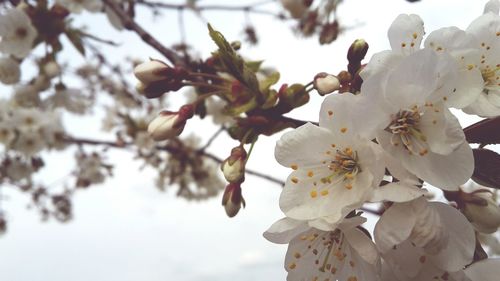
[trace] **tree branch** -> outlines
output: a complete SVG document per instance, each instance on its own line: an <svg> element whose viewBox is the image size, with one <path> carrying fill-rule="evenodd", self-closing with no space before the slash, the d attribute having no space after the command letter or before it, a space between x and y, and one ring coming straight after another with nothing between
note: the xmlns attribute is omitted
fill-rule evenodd
<svg viewBox="0 0 500 281"><path fill-rule="evenodd" d="M71 144L82 145L102 145L111 147L116 148L126 148L133 144L132 143L111 141L94 140L90 139L70 137L64 137L64 141ZM246 169L246 173L272 182L282 186L286 183L279 179L251 169ZM197 154L210 159L218 163L222 163L224 160L215 155L210 153L203 150L197 150L196 152ZM170 153L174 153L178 151L178 148L168 145L163 146L157 146L157 149L169 152Z"/></svg>
<svg viewBox="0 0 500 281"><path fill-rule="evenodd" d="M172 64L176 65L181 66L185 65L183 59L176 53L172 50L166 47L145 30L132 19L117 3L112 0L102 0L104 4L110 8L120 19L124 25L125 28L136 33L143 41L155 49L167 58Z"/></svg>
<svg viewBox="0 0 500 281"><path fill-rule="evenodd" d="M196 11L206 11L210 10L217 11L230 11L249 12L257 14L267 15L274 16L279 18L286 19L285 15L262 9L254 8L257 6L273 2L275 1L264 1L251 4L237 6L223 5L211 5L199 6L191 7L185 4L171 4L155 1L140 0L136 0L136 4L137 4L153 8L174 9L180 10L185 9L190 9Z"/></svg>

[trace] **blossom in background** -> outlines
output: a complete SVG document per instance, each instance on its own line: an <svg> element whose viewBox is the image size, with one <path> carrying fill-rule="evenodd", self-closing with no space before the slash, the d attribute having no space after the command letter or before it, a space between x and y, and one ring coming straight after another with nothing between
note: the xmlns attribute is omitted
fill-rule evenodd
<svg viewBox="0 0 500 281"><path fill-rule="evenodd" d="M19 82L21 73L19 63L15 60L11 58L7 57L4 57L0 58L0 82L1 82L8 85L13 84Z"/></svg>
<svg viewBox="0 0 500 281"><path fill-rule="evenodd" d="M456 209L444 203L438 202L429 202L423 197L410 202L402 203L396 203L386 210L375 226L374 235L376 244L387 266L389 266L394 275L401 280L431 280L436 276L441 276L458 271L472 262L475 246L475 237L473 228L464 216Z"/></svg>
<svg viewBox="0 0 500 281"><path fill-rule="evenodd" d="M29 17L22 10L13 8L6 11L4 14L0 15L0 52L12 55L18 58L24 58L29 54L33 46L34 41L38 34L36 30L33 26Z"/></svg>
<svg viewBox="0 0 500 281"><path fill-rule="evenodd" d="M74 88L67 88L61 85L60 87L56 86L56 90L54 94L46 99L45 101L50 108L63 108L70 112L77 114L84 114L88 108L90 104L90 100L81 93L81 90Z"/></svg>
<svg viewBox="0 0 500 281"><path fill-rule="evenodd" d="M278 221L263 234L269 241L281 244L285 243L289 244L285 260L285 268L288 272L287 281L318 280L367 281L378 280L378 268L380 259L374 243L358 226L367 220L361 217L352 217L341 222L331 230L325 231L309 227L306 222L285 218Z"/></svg>
<svg viewBox="0 0 500 281"><path fill-rule="evenodd" d="M56 0L57 3L63 6L73 13L80 13L84 10L86 10L90 12L97 12L101 10L104 3L100 0Z"/></svg>

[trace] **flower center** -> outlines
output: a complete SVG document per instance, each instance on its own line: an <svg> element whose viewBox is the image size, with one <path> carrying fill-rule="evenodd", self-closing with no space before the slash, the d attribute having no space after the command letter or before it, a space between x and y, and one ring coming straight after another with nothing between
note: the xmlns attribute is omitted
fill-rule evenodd
<svg viewBox="0 0 500 281"><path fill-rule="evenodd" d="M419 126L421 115L416 106L411 109L412 110L404 109L400 110L397 114L393 115L391 123L386 127L386 131L393 134L391 138L391 145L397 146L401 143L403 144L404 148L410 152L410 154L417 154L423 155L427 154L427 151L425 143L427 139L425 135L420 131Z"/></svg>
<svg viewBox="0 0 500 281"><path fill-rule="evenodd" d="M321 183L336 183L347 180L352 180L361 170L361 169L358 163L358 157L357 152L352 150L352 148L348 147L343 150L337 150L336 154L334 158L328 165L329 170L332 171L332 174L328 176L321 179ZM351 189L353 185L350 184L346 185L346 189ZM331 182L333 178L337 178L335 182Z"/></svg>
<svg viewBox="0 0 500 281"><path fill-rule="evenodd" d="M23 39L27 36L28 32L25 28L21 27L17 29L16 29L15 33L16 35L19 39Z"/></svg>
<svg viewBox="0 0 500 281"><path fill-rule="evenodd" d="M500 72L500 66L497 66L497 67L493 69L489 67L488 67L481 69L481 71L482 77L485 83L485 88L487 94L488 90L492 90L492 88L495 88L500 86L500 75L497 73Z"/></svg>

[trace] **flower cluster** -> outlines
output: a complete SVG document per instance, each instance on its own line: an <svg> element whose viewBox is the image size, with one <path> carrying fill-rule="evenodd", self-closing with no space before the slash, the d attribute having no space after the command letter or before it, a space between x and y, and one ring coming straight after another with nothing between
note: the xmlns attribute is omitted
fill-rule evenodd
<svg viewBox="0 0 500 281"><path fill-rule="evenodd" d="M457 119L449 108L461 109L467 113L491 117L500 115L498 100L499 89L500 61L499 43L500 33L499 0L491 0L486 6L485 13L471 23L466 30L450 27L437 30L428 35L422 49L421 44L425 33L422 19L416 15L399 15L387 31L392 50L376 53L359 73L363 80L360 92L353 94L347 92L327 96L321 107L318 126L309 123L283 135L276 145L275 156L279 164L292 169L281 194L279 204L286 217L273 224L263 235L272 242L289 244L285 262L289 280L337 280L341 281L372 280L496 280L500 261L478 258L475 231L487 233L496 232L500 223L500 213L497 204L485 189L466 194L460 187L472 177L474 169L473 152ZM374 229L374 242L362 224L367 220L358 211L366 202L382 202L384 207ZM455 201L455 205L429 200L430 195L424 187L428 185L441 189L450 201Z"/></svg>

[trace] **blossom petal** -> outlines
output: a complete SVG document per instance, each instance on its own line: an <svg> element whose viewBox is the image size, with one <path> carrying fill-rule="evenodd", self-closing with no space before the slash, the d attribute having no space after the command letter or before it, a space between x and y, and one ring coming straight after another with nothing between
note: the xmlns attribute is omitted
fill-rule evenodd
<svg viewBox="0 0 500 281"><path fill-rule="evenodd" d="M419 188L414 185L414 182L410 183L407 183L404 181L390 183L385 185L374 189L372 196L369 200L371 202L391 201L394 202L407 202L427 194L427 190L425 189Z"/></svg>
<svg viewBox="0 0 500 281"><path fill-rule="evenodd" d="M324 154L326 150L330 149L330 145L329 140L333 139L334 135L328 130L308 123L292 131L285 133L276 144L275 153L276 160L282 165L286 167L291 167L297 165L306 167L319 164L321 161L329 159L328 155Z"/></svg>
<svg viewBox="0 0 500 281"><path fill-rule="evenodd" d="M288 243L295 237L309 228L306 222L292 219L286 217L277 221L273 224L270 227L263 235L266 239L274 243L280 244L284 244Z"/></svg>
<svg viewBox="0 0 500 281"><path fill-rule="evenodd" d="M475 248L475 236L473 228L463 214L454 208L442 202L430 202L429 206L436 209L440 215L443 226L449 234L447 246L436 255L430 255L429 258L437 265L441 268L449 272L454 272L459 270L472 261Z"/></svg>
<svg viewBox="0 0 500 281"><path fill-rule="evenodd" d="M375 227L374 234L375 241L377 246L382 253L390 251L396 246L400 244L407 239L410 235L416 220L416 216L414 215L413 210L408 203L395 203L387 210L386 210L377 223Z"/></svg>
<svg viewBox="0 0 500 281"><path fill-rule="evenodd" d="M377 138L380 144L384 147L387 152L395 157L400 159L405 168L423 180L436 187L446 190L457 190L459 186L469 180L473 172L474 164L472 150L467 142L463 142L455 151L447 155L442 155L430 152L423 155L415 154L410 154L403 148L392 145L390 139L392 135L387 132L381 132Z"/></svg>
<svg viewBox="0 0 500 281"><path fill-rule="evenodd" d="M464 271L467 277L471 279L471 281L496 281L500 275L500 259L484 259L486 260L479 261L466 268Z"/></svg>
<svg viewBox="0 0 500 281"><path fill-rule="evenodd" d="M400 14L394 21L391 25L388 31L388 35L391 47L395 51L406 55L420 49L420 45L424 34L424 24L422 20L418 15L412 14L409 15L405 14Z"/></svg>
<svg viewBox="0 0 500 281"><path fill-rule="evenodd" d="M426 136L426 142L429 146L430 150L435 153L445 155L452 153L455 150L466 140L461 126L457 118L441 103L430 106L426 106L425 111L421 117L420 122L420 129L424 136Z"/></svg>

